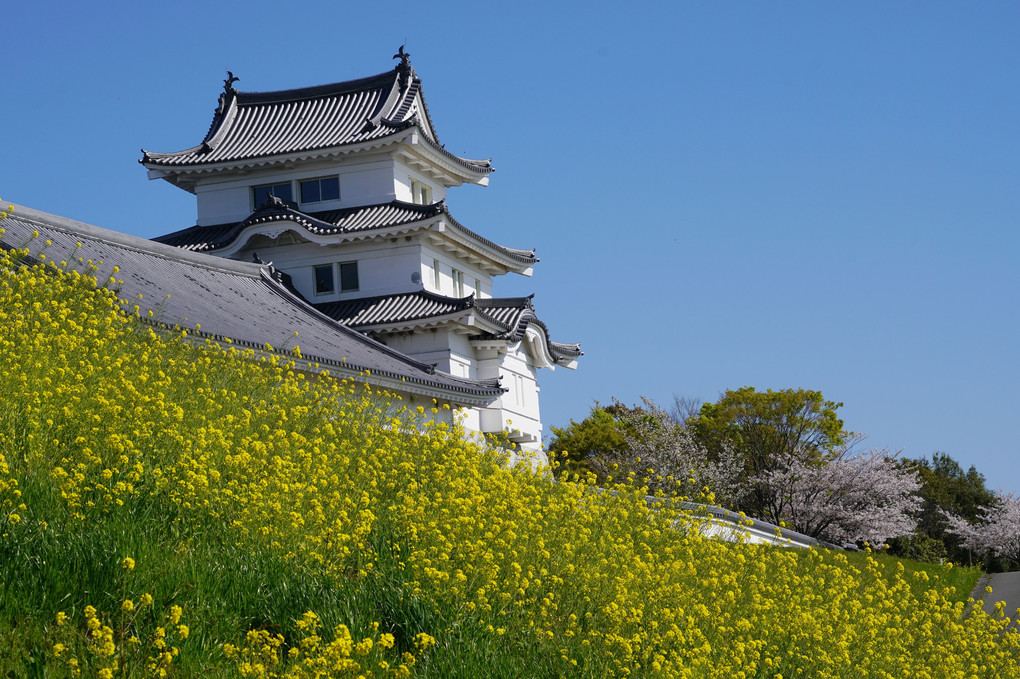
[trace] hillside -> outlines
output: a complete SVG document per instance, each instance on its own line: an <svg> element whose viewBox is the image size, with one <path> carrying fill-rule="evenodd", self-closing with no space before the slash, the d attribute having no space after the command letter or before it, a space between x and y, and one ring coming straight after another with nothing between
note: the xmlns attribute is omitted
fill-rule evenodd
<svg viewBox="0 0 1020 679"><path fill-rule="evenodd" d="M428 410L411 411L356 382L312 377L288 369L286 352L269 360L206 342L192 344L185 329L164 330L147 321L148 300L119 301L91 271L80 273L64 262L20 266L16 250L0 257L0 573L0 671L7 676L134 676L153 675L506 677L603 676L723 677L1018 676L1018 634L1001 632L1008 620L965 611L968 574L953 566L908 571L901 562L825 552L723 543L701 537L696 518L665 507L649 509L642 489L623 484L613 493L596 493L581 480L560 483L501 465L501 454L465 442L457 428L434 423Z"/></svg>

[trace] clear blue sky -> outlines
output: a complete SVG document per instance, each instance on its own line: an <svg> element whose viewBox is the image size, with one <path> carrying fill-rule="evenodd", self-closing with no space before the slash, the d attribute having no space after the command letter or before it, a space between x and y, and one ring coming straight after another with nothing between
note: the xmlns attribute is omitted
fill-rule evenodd
<svg viewBox="0 0 1020 679"><path fill-rule="evenodd" d="M1002 2L872 3L398 3L400 2L7 3L0 42L0 196L32 207L141 236L153 236L194 223L194 197L165 183L147 181L138 150L177 151L202 140L228 67L245 91L272 90L340 81L389 70L397 47L406 41L442 140L455 154L493 158L497 170L488 188L458 187L447 201L457 219L501 244L539 249L534 277L497 280L497 295L536 294L536 307L558 341L582 341L585 354L577 371L542 372L546 428L584 417L593 401L670 400L675 392L711 402L728 388L813 388L846 405L840 411L850 429L871 434L870 443L919 458L941 449L985 474L991 487L1019 492L1020 330L1020 133L1020 4Z"/></svg>

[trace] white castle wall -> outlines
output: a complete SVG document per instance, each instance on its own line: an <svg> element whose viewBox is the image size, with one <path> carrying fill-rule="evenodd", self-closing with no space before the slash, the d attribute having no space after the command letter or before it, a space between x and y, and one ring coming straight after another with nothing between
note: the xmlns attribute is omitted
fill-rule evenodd
<svg viewBox="0 0 1020 679"><path fill-rule="evenodd" d="M421 251L421 265L422 283L425 290L451 297L465 296L473 294L480 298L487 298L492 297L493 282L492 277L464 260L456 257L444 250L440 250L428 245L423 245ZM462 271L464 280L464 288L462 296L456 292L452 274L454 269ZM439 264L439 278L438 283L435 276L434 264L437 260Z"/></svg>
<svg viewBox="0 0 1020 679"><path fill-rule="evenodd" d="M385 203L398 198L398 173L394 159L386 155L375 154L355 160L351 157L343 156L330 160L302 162L299 168L278 167L253 170L241 176L234 175L212 176L201 179L195 189L197 200L197 225L210 225L243 221L257 207L252 202L252 187L257 186L334 175L339 176L341 197L339 201L326 201L302 205L295 185L294 197L302 211L320 211L352 206ZM405 199L410 202L410 190L408 186ZM406 183L406 173L401 169L400 173Z"/></svg>

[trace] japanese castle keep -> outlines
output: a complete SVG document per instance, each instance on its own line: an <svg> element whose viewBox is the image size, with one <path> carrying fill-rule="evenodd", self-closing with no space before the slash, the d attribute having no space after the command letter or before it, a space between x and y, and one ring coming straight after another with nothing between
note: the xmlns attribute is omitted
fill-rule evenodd
<svg viewBox="0 0 1020 679"><path fill-rule="evenodd" d="M494 297L494 277L510 273L529 276L538 260L534 251L500 245L455 220L447 206L447 190L465 183L487 186L492 168L490 161L462 158L448 152L439 141L423 95L422 84L402 47L393 71L341 83L274 92L240 92L229 73L209 130L198 146L172 153L142 152L149 179L162 179L197 196L197 224L153 240L179 249L269 267L287 292L339 327L356 329L387 353L403 355L435 377L460 386L435 396L462 409L468 429L488 433L505 431L524 450L540 450L542 434L537 373L540 368L576 367L580 345L552 342L547 326L537 318L531 299ZM300 334L296 341L306 356L310 352Z"/></svg>

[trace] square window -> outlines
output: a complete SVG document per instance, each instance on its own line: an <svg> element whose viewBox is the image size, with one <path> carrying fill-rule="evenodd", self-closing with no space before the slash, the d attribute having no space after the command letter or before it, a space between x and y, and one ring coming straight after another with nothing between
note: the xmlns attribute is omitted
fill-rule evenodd
<svg viewBox="0 0 1020 679"><path fill-rule="evenodd" d="M320 180L321 201L340 200L340 194L339 177L328 177Z"/></svg>
<svg viewBox="0 0 1020 679"><path fill-rule="evenodd" d="M340 196L339 180L338 177L328 177L316 179L300 181L301 203L307 203L321 202L332 200L339 200Z"/></svg>
<svg viewBox="0 0 1020 679"><path fill-rule="evenodd" d="M294 206L292 186L290 182L252 187L253 205L254 209L258 209L266 202L267 198L271 195L280 199L290 206Z"/></svg>
<svg viewBox="0 0 1020 679"><path fill-rule="evenodd" d="M340 264L340 278L341 292L354 291L359 289L358 263L356 262L346 262Z"/></svg>
<svg viewBox="0 0 1020 679"><path fill-rule="evenodd" d="M411 195L413 204L432 204L432 187L414 179L410 179Z"/></svg>
<svg viewBox="0 0 1020 679"><path fill-rule="evenodd" d="M300 183L301 197L301 203L320 202L320 184L318 180L311 180L309 181L303 181Z"/></svg>
<svg viewBox="0 0 1020 679"><path fill-rule="evenodd" d="M334 273L333 264L314 266L315 282L315 292L317 295L333 293L335 289Z"/></svg>

